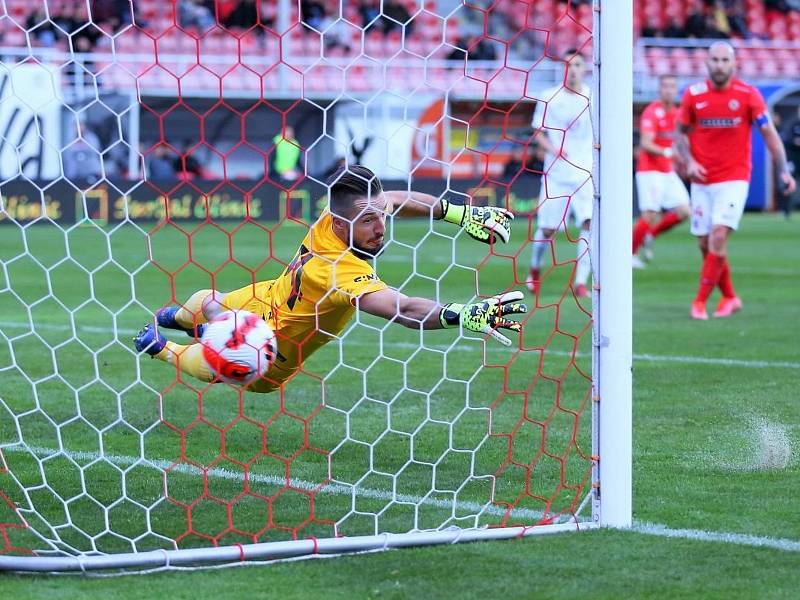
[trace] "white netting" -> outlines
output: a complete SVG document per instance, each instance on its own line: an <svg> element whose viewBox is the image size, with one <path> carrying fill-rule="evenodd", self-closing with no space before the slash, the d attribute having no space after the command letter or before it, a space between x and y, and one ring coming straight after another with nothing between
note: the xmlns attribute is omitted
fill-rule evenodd
<svg viewBox="0 0 800 600"><path fill-rule="evenodd" d="M4 57L0 74L0 553L45 555L113 553L425 530L547 524L576 517L591 488L591 302L577 297L570 283L576 266L574 228L558 233L549 247L539 295L529 297L524 333L510 349L456 330L419 332L361 314L334 340L306 361L300 374L278 393L260 395L200 382L136 354L130 339L161 305L181 303L198 289L228 290L275 277L287 266L327 198L324 181L337 159L369 165L390 189L413 189L463 202L506 206L518 213L510 243L484 247L452 225L423 219L391 219L387 250L375 262L380 278L406 294L459 302L525 286L541 174L530 125L538 91L563 83L563 51L572 46L590 53L592 11L584 2L411 0L377 3L293 3L218 2L211 12L198 2L127 2L6 1L0 23ZM300 151L297 178L276 166L275 146L291 125Z"/></svg>

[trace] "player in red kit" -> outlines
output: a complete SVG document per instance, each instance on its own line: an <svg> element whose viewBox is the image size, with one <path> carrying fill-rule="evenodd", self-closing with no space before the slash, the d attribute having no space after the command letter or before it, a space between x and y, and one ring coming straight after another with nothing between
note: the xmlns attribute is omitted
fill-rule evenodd
<svg viewBox="0 0 800 600"><path fill-rule="evenodd" d="M709 49L707 64L709 80L688 87L682 99L675 139L675 149L686 163L688 175L691 179L691 231L698 239L704 258L699 288L690 312L692 319L707 320L706 302L714 288L719 285L722 296L714 313L714 317L727 317L742 308L742 303L734 290L727 258L728 237L737 229L745 206L751 174L751 126L757 126L776 165L783 191L789 195L795 190L796 184L788 169L785 151L767 110L763 97L757 89L734 77L736 65L734 48L726 42L715 42Z"/></svg>
<svg viewBox="0 0 800 600"><path fill-rule="evenodd" d="M673 169L672 149L675 126L678 110L675 100L677 96L677 81L673 75L662 75L659 84L659 100L653 102L646 107L641 116L640 127L640 150L637 162L636 179L640 217L633 229L633 268L645 267L637 253L648 236L655 237L677 225L690 215L688 191Z"/></svg>

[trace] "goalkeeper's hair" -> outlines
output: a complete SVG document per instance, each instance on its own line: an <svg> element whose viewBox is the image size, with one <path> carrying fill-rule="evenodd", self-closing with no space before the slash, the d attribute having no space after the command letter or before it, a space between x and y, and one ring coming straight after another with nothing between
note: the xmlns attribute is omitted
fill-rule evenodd
<svg viewBox="0 0 800 600"><path fill-rule="evenodd" d="M352 217L354 201L360 198L375 198L383 192L380 180L371 170L364 166L355 164L342 166L326 181L330 191L329 209L332 214L344 218Z"/></svg>

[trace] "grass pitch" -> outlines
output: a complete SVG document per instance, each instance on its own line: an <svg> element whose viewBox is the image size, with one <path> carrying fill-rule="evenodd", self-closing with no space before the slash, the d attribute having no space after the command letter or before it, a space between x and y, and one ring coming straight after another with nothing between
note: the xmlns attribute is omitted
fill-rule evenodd
<svg viewBox="0 0 800 600"><path fill-rule="evenodd" d="M571 297L560 300L572 265L566 262L549 273L540 309L531 314L520 360L503 348L490 346L484 359L481 343L444 332L417 333L368 319L314 357L308 373L281 404L279 397L245 395L240 405L224 388L210 390L201 403L189 385L173 386L162 404L164 427L155 393L175 378L168 366L135 358L126 348L131 330L170 297L169 276L153 267L140 268L147 256L143 235L133 230L106 235L85 227L65 235L28 230L29 257L7 263L0 288L17 294L0 294L3 322L49 324L22 338L28 329L1 328L11 342L0 346L0 366L21 365L34 384L7 368L0 379L0 396L13 414L34 416L38 405L51 419L22 417L26 443L49 449L61 443L73 454L45 460L43 469L25 452L4 452L7 462L33 488L43 476L62 497L79 497L81 481L95 484L76 514L85 516L80 528L111 549L129 542L104 535L97 519L127 485L127 495L160 516L163 538L186 533L186 507L205 493L202 468L224 468L229 477L206 477L209 494L224 502L197 502L197 519L183 543L205 543L228 520L221 508L236 505L242 464L250 464L252 448L269 444L275 459L250 471L260 476L257 495L271 499L273 527L261 532L270 538L323 532L337 519L344 533L501 521L503 512L477 510L488 496L487 479L509 455L519 464L542 428L520 433L518 450L509 435L523 411L516 394L500 394L503 388L527 390L535 349L549 342L535 392L532 421L547 423L541 472L510 465L499 474L495 497L508 502L527 477L544 488L515 502L529 514L571 505L587 471L580 452L588 453L588 409L584 409L586 358L581 355L570 369L572 349L589 353L586 315ZM746 308L730 319L695 324L687 318L699 271L699 255L685 227L656 240L656 262L635 277L635 519L670 526L800 540L800 526L793 500L800 491L797 451L800 410L795 402L800 364L797 286L800 226L771 216L747 216L731 244L732 274ZM187 576L217 595L273 590L278 597L345 596L386 597L505 594L511 597L639 596L790 597L798 583L798 554L704 541L669 540L639 533L606 532L428 549L192 575L168 574L138 580L142 596L164 591L178 598L190 593ZM522 280L527 260L519 224L508 257L486 257L486 250L470 241L451 242L421 226L396 224L394 243L377 265L381 277L409 293L459 300L478 290L485 294L506 289L515 271ZM255 228L235 232L233 246L238 265L224 263L228 252L218 230L200 228L193 237L191 263L185 235L169 230L153 236L153 256L165 271L175 272L175 294L180 298L216 277L219 290L239 284L243 277L267 278L280 269L277 261L264 262L271 235ZM321 494L318 522L304 523L310 509L303 493L273 499L290 456L291 475L312 483L326 476L325 452L333 452L334 479L376 491L369 497ZM53 595L55 586L71 593L119 593L121 583L5 577L4 586L23 595ZM101 448L105 454L168 461L185 454L190 464L167 475L168 490L183 504L163 503L163 481L129 463L92 463ZM281 229L272 234L273 257L285 262L294 251L300 230ZM143 529L138 505L124 504L118 514L129 538ZM244 531L264 513L266 502L254 502L237 513ZM18 255L24 240L3 234L0 249L4 262ZM330 408L314 414L321 377L331 386ZM58 523L60 503L46 494L38 501ZM460 488L468 455L477 457L470 485ZM19 435L5 417L0 428L3 445ZM92 544L85 535L63 528L70 544ZM226 532L219 542L246 541L253 533ZM556 407L553 381L562 376L564 405ZM389 506L385 493L394 489L410 501ZM558 261L572 259L571 247L558 245ZM317 441L314 452L296 441L306 436ZM215 464L224 437L228 458ZM161 545L161 537L143 536L142 544ZM53 290L53 300L26 309ZM108 264L108 240L118 265ZM446 508L456 497L464 512ZM49 377L56 364L65 381ZM415 462L406 460L412 447L418 451ZM59 263L67 248L74 260ZM489 406L498 416L488 425ZM460 266L450 267L454 251Z"/></svg>

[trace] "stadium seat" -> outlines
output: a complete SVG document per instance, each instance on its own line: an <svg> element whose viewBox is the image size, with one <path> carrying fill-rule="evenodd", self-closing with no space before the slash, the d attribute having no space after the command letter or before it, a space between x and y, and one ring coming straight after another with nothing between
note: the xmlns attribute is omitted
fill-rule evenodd
<svg viewBox="0 0 800 600"><path fill-rule="evenodd" d="M673 48L671 55L671 61L674 72L678 75L687 76L694 74L694 68L692 56L686 48Z"/></svg>

